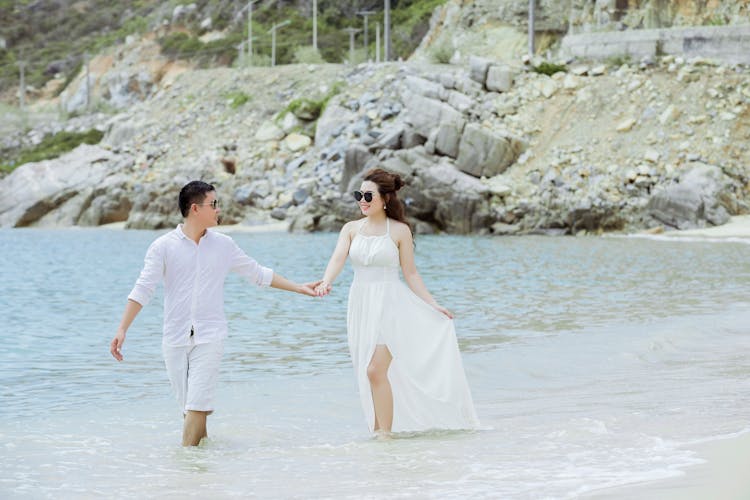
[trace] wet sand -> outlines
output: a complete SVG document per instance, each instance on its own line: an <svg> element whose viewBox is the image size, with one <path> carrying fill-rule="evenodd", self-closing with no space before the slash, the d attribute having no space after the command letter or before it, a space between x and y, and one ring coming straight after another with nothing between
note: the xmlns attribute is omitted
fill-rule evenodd
<svg viewBox="0 0 750 500"><path fill-rule="evenodd" d="M723 225L707 228L688 230L665 232L664 235L678 237L698 237L721 238L750 238L750 215L745 215L732 217L728 223Z"/></svg>
<svg viewBox="0 0 750 500"><path fill-rule="evenodd" d="M700 443L686 448L696 451L698 458L705 460L705 463L685 469L681 475L671 478L640 483L626 486L603 489L584 496L587 500L624 500L628 499L651 500L745 500L750 499L750 472L748 466L750 454L750 431L746 433L714 441Z"/></svg>

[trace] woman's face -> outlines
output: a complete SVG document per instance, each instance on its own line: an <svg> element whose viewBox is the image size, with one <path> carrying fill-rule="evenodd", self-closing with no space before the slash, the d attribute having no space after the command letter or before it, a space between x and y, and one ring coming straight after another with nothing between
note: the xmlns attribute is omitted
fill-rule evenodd
<svg viewBox="0 0 750 500"><path fill-rule="evenodd" d="M360 187L360 192L363 196L357 202L362 213L367 216L372 215L384 210L384 202L379 193L377 184L371 181L364 181ZM366 200L371 197L371 202Z"/></svg>

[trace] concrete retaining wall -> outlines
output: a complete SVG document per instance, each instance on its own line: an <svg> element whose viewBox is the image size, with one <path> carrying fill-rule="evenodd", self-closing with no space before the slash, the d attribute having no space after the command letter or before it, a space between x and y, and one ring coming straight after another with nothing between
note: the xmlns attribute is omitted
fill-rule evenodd
<svg viewBox="0 0 750 500"><path fill-rule="evenodd" d="M750 64L750 24L740 26L713 26L620 31L614 32L602 32L568 35L562 39L561 51L562 55L591 59L602 59L610 57L628 55L635 59L647 56L655 56L669 54L687 57L703 57L720 60L730 63L739 63Z"/></svg>

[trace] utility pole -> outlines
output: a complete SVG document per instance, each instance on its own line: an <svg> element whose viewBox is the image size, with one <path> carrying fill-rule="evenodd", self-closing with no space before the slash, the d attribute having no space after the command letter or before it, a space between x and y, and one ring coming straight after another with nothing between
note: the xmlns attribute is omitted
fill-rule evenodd
<svg viewBox="0 0 750 500"><path fill-rule="evenodd" d="M534 38L535 26L535 4L536 0L529 0L529 8L528 31L528 43L529 57L532 58L534 57L535 49L535 42Z"/></svg>
<svg viewBox="0 0 750 500"><path fill-rule="evenodd" d="M390 0L384 0L385 7L384 22L384 61L389 61L391 56L391 45L390 22Z"/></svg>
<svg viewBox="0 0 750 500"><path fill-rule="evenodd" d="M377 23L376 26L376 48L375 46L376 52L376 63L380 63L380 23Z"/></svg>
<svg viewBox="0 0 750 500"><path fill-rule="evenodd" d="M20 108L22 112L25 110L25 71L26 61L18 61L17 65L18 64L20 72L20 79L19 98Z"/></svg>
<svg viewBox="0 0 750 500"><path fill-rule="evenodd" d="M357 14L364 17L364 36L365 58L367 60L369 60L368 32L368 16L374 14L374 11L361 11Z"/></svg>
<svg viewBox="0 0 750 500"><path fill-rule="evenodd" d="M318 48L317 43L317 0L313 0L313 48L317 51Z"/></svg>
<svg viewBox="0 0 750 500"><path fill-rule="evenodd" d="M248 65L252 66L253 51L252 42L252 20L253 4L259 0L250 0L247 5L248 15L248 34L247 43Z"/></svg>
<svg viewBox="0 0 750 500"><path fill-rule="evenodd" d="M350 27L343 30L349 33L350 37L350 53L349 62L350 64L354 64L354 38L355 34L362 30Z"/></svg>
<svg viewBox="0 0 750 500"><path fill-rule="evenodd" d="M272 52L271 67L275 66L276 56L276 30L290 23L290 19L283 22L274 25L269 32L272 34Z"/></svg>

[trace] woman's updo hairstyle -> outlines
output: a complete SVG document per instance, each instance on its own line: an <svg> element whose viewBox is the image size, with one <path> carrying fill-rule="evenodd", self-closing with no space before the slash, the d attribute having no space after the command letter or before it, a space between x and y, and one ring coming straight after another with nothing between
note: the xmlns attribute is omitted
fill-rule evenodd
<svg viewBox="0 0 750 500"><path fill-rule="evenodd" d="M404 223L410 226L406 219L405 214L404 205L398 198L397 193L405 184L400 175L391 173L379 168L375 168L366 172L363 180L375 183L378 187L379 194L385 202L387 216L393 219Z"/></svg>

